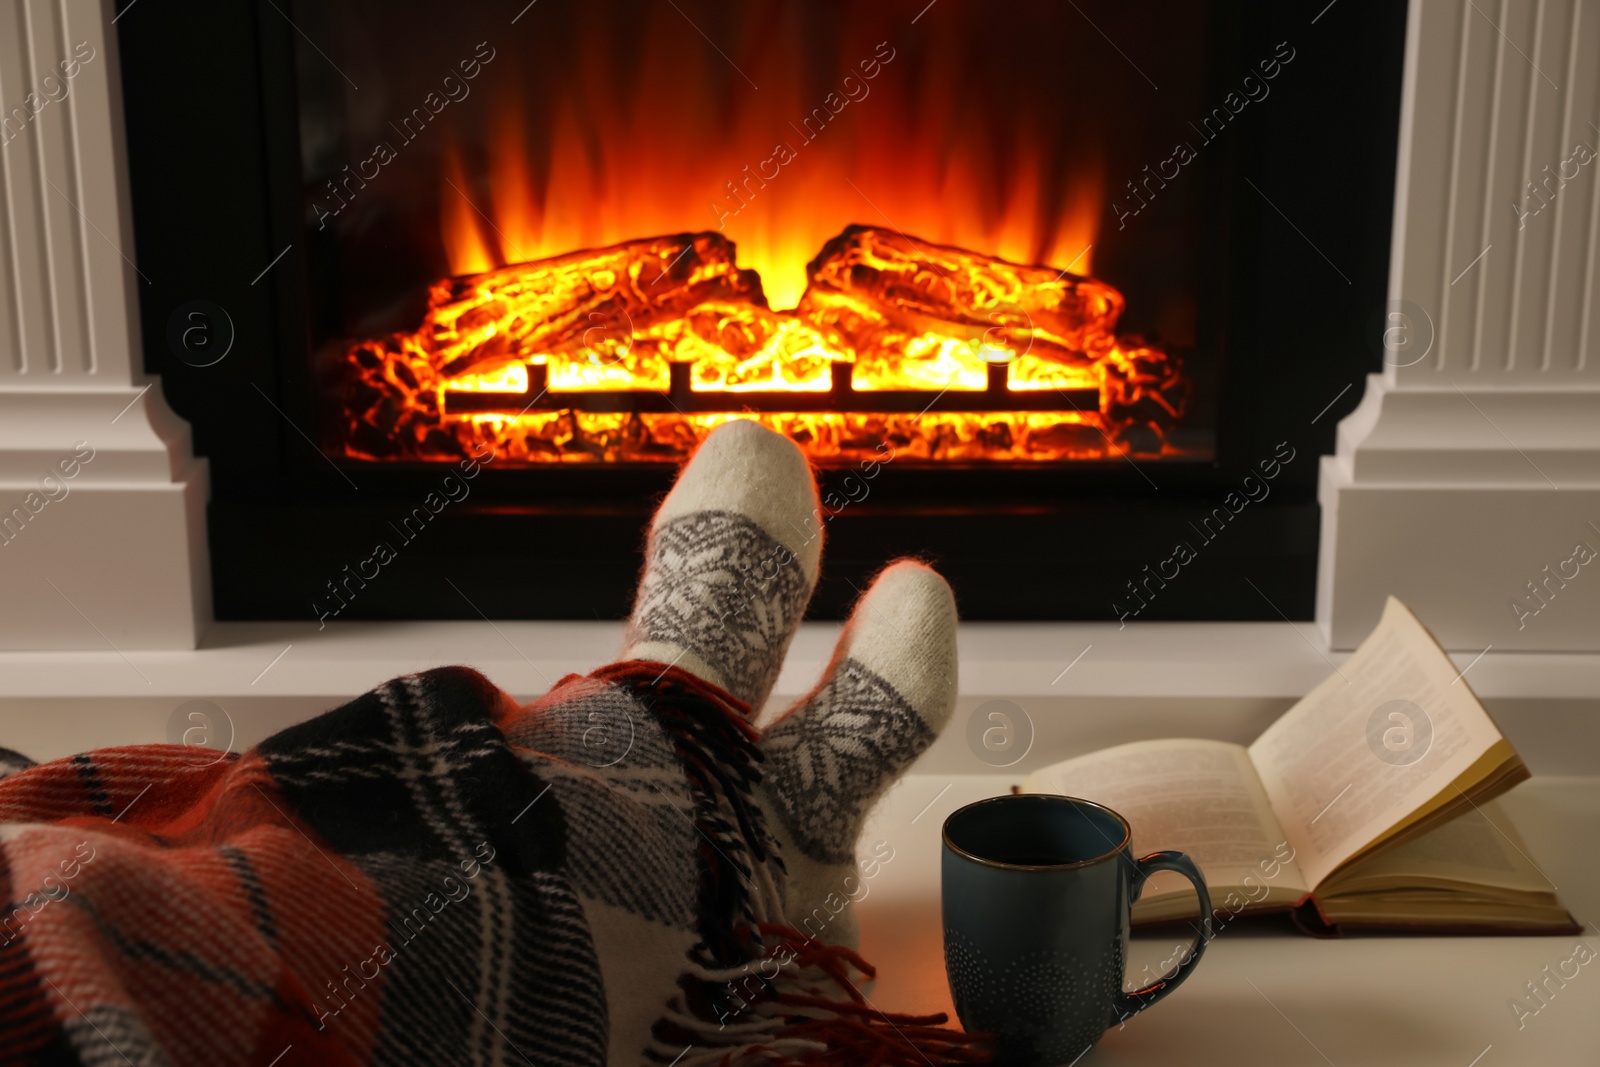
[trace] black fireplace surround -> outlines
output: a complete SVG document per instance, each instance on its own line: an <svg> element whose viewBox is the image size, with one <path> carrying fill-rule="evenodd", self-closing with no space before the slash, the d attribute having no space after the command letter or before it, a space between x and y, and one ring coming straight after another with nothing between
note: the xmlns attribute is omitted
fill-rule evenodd
<svg viewBox="0 0 1600 1067"><path fill-rule="evenodd" d="M1111 146L1094 274L1122 290L1134 325L1173 277L1194 304L1192 331L1177 343L1193 381L1187 456L1031 464L885 464L868 480L856 465L818 470L833 515L814 617L840 618L874 569L900 554L926 558L952 581L964 618L997 620L1274 620L1312 617L1318 536L1317 467L1371 372L1380 369L1406 5L1348 0L1335 6L1241 3L1120 5L1082 0L1059 16L1073 49L1049 106L1112 115L1106 127L1195 146L1175 179L1170 155L1121 172L1126 147ZM120 6L119 33L145 362L210 464L208 527L215 613L219 619L615 619L627 614L649 515L675 474L671 464L503 464L483 455L450 464L353 461L332 448L318 354L360 315L356 294L388 286L403 296L442 276L419 237L345 233L331 243L313 178L348 116L383 99L377 74L433 45L471 57L481 41L497 55L476 74L480 99L537 67L579 57L577 0L464 4L316 5L277 0L230 4L174 2ZM975 86L1007 77L1007 66L1051 64L1052 41L1008 27L1040 4L892 2L897 61L883 77L915 70L930 19L974 18ZM683 62L722 65L742 14L733 0L678 0L705 46ZM826 54L827 25L846 5L814 2L803 16L809 53ZM1159 277L1133 235L1144 226L1171 269ZM603 3L625 28L656 0ZM347 262L357 237L368 243L360 280ZM415 204L373 198L373 211L415 211ZM974 95L993 109L997 82Z"/></svg>

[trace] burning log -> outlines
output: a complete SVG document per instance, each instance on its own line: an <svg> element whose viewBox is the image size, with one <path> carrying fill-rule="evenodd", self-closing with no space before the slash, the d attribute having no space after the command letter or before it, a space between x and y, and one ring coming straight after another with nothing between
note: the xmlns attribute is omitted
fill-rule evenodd
<svg viewBox="0 0 1600 1067"><path fill-rule="evenodd" d="M649 238L440 281L430 289L429 307L420 332L439 372L450 378L496 363L589 346L600 335L625 338L657 324L677 320L709 301L737 302L765 309L767 304L757 273L736 267L734 245L716 232Z"/></svg>
<svg viewBox="0 0 1600 1067"><path fill-rule="evenodd" d="M1092 279L917 240L891 231L853 225L828 242L808 267L809 285L792 313L770 310L757 273L737 267L734 246L718 233L683 234L639 240L436 282L418 330L352 343L343 358L343 437L348 453L365 459L446 459L486 440L529 462L668 460L684 455L710 426L754 403L757 416L794 438L815 457L846 458L880 440L921 458L1044 460L1104 456L1108 449L1157 454L1186 406L1189 384L1175 356L1114 334L1124 299L1113 287Z"/></svg>
<svg viewBox="0 0 1600 1067"><path fill-rule="evenodd" d="M907 343L928 334L1016 354L1029 354L1063 364L1092 364L1102 359L1115 344L1114 328L1125 303L1119 292L1103 282L1037 266L1025 266L967 250L919 241L890 230L852 225L830 240L808 266L808 287L795 312L859 361L906 350Z"/></svg>

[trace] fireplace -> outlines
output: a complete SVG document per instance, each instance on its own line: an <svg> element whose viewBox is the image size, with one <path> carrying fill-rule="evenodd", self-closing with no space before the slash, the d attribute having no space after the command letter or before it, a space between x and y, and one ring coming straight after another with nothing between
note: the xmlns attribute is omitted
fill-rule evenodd
<svg viewBox="0 0 1600 1067"><path fill-rule="evenodd" d="M296 58L303 140L328 147L302 159L307 208L336 284L326 297L336 409L328 416L334 451L352 460L451 460L484 445L510 464L676 462L720 419L753 416L792 436L817 463L1051 463L1118 456L1210 458L1209 413L1192 412L1180 350L1210 359L1196 344L1197 228L1099 232L1111 201L1106 178L1161 155L1160 135L1083 106L1063 67L1094 84L1118 85L1140 77L1109 50L1080 38L1081 16L1037 3L996 12L959 0L925 21L887 6L609 4L526 12L531 24L509 38L494 19L378 56L362 77L401 110L363 113L349 84L303 41ZM1161 68L1171 94L1197 97L1205 69L1180 43L1206 30L1197 10L1148 61ZM307 37L352 52L376 14L356 6L308 17ZM1168 182L1145 165L1143 195L1170 195L1169 217L1181 221L1201 200L1189 183ZM1137 288L1131 313L1118 289L1088 276L1095 261L1110 263ZM1168 338L1150 343L1119 319ZM406 318L423 290L427 310ZM437 86L417 74L444 70Z"/></svg>
<svg viewBox="0 0 1600 1067"><path fill-rule="evenodd" d="M439 14L423 3L260 4L244 11L153 11L119 23L147 361L213 471L208 520L216 614L221 618L314 618L390 531L410 530L383 576L342 599L338 618L615 617L625 612L651 502L711 425L753 417L791 436L820 469L831 561L814 610L839 615L876 562L898 552L928 557L951 577L968 618L1309 618L1317 563L1316 456L1360 394L1340 391L1380 363L1369 337L1384 303L1404 12L1310 28L1267 5L1167 4L1158 19L1108 3L995 5L969 0L844 4L539 0ZM460 500L436 490L463 459L483 469ZM217 91L205 94L156 72L179 59ZM1372 61L1359 83L1346 79L1342 57L1358 49ZM210 164L174 182L176 161L191 154ZM1195 555L1172 579L1175 540ZM1338 226L1317 217L1336 200Z"/></svg>

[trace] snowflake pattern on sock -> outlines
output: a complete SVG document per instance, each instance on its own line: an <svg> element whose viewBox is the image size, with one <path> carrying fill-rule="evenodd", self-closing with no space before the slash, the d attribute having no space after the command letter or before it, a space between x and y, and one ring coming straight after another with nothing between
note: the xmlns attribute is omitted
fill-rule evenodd
<svg viewBox="0 0 1600 1067"><path fill-rule="evenodd" d="M823 863L850 863L861 819L880 786L889 782L933 741L935 735L916 710L888 681L856 660L846 658L808 706L775 724L764 737L764 779L768 794L798 847L809 857Z"/></svg>
<svg viewBox="0 0 1600 1067"><path fill-rule="evenodd" d="M781 668L785 649L810 597L811 583L796 555L751 520L729 511L699 511L667 522L653 532L647 552L647 563L625 642L631 647L651 641L683 647L720 674L726 689L740 699L755 704L769 693Z"/></svg>

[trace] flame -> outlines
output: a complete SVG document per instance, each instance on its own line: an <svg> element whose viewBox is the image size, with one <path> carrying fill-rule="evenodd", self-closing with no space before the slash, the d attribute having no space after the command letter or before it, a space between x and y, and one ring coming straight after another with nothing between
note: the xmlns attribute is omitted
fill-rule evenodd
<svg viewBox="0 0 1600 1067"><path fill-rule="evenodd" d="M527 389L528 375L527 364L513 363L486 371L465 374L450 380L446 386L447 391L464 393L481 392L522 393Z"/></svg>
<svg viewBox="0 0 1600 1067"><path fill-rule="evenodd" d="M1040 117L1047 93L979 99L993 80L970 51L961 17L929 19L911 56L888 44L895 4L846 6L828 21L829 49L797 47L822 27L802 5L727 5L718 33L722 60L692 61L710 42L677 5L649 5L627 35L608 23L605 4L570 8L569 52L485 87L485 126L444 139L439 173L440 237L451 275L433 283L417 330L351 342L345 353L344 453L354 459L447 460L486 444L515 463L676 461L716 424L751 417L795 439L814 462L841 464L880 458L883 444L916 461L1042 462L1175 453L1166 432L1181 420L1190 388L1178 357L1114 332L1124 298L1090 275L1106 189L1103 158Z"/></svg>
<svg viewBox="0 0 1600 1067"><path fill-rule="evenodd" d="M670 4L650 6L642 53L620 57L598 5L585 5L577 13L575 75L556 80L530 75L527 90L494 97L486 147L471 151L453 143L446 149L441 178L441 237L452 274L462 275L656 234L719 230L739 247L739 265L759 272L771 308L794 308L806 285L805 264L825 240L851 222L874 225L1021 263L1054 263L1088 275L1104 197L1104 163L1085 151L1069 163L1045 158L1045 134L1019 110L1010 139L962 124L972 103L952 76L963 46L959 23L929 20L929 52L920 66L879 40L867 24L877 13L852 16L863 25L842 27L837 70L821 72L802 63L802 48L754 41L743 51L759 61L759 91L710 62L685 62L706 47ZM764 26L770 39L792 42L802 38L797 25ZM486 177L487 197L466 182L461 175L476 172ZM531 95L542 101L536 117L528 109Z"/></svg>
<svg viewBox="0 0 1600 1067"><path fill-rule="evenodd" d="M447 235L447 247L453 273L477 273L490 269L495 263L495 252L480 230L480 219L471 202L461 191L469 185L460 157L452 146L445 151L440 192L440 211L441 223Z"/></svg>

